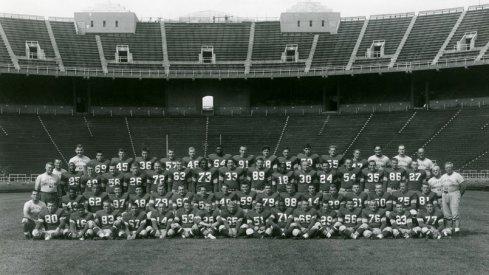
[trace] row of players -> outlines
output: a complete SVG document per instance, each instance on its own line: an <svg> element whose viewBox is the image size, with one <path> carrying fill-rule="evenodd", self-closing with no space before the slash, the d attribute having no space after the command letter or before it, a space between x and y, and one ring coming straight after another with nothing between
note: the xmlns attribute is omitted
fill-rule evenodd
<svg viewBox="0 0 489 275"><path fill-rule="evenodd" d="M200 236L213 239L216 234L233 237L246 235L256 237L271 236L307 238L318 235L329 238L336 234L355 239L360 236L381 238L389 236L409 238L422 235L426 237L440 238L443 233L446 237L451 233L450 229L444 229L443 215L439 208L436 194L432 193L427 184L423 185L422 192L407 191L405 182L400 184L400 190L393 193L384 193L382 184L377 184L374 191L368 194L360 191L359 184L355 182L353 190L344 196L338 193L335 185L330 185L330 192L326 195L316 192L314 185L309 185L307 194L296 193L292 184L287 185L287 192L281 193L273 192L270 185L266 185L264 193L258 194L250 189L248 184L242 184L240 192L230 192L226 184L222 185L222 191L214 195L207 193L204 185L196 195L188 192L181 185L176 194L166 193L163 185L158 186L157 192L150 195L143 193L142 187L136 187L136 195L123 194L121 187L115 187L115 194L110 196L101 192L98 185L94 185L92 191L86 191L83 196L77 194L73 188L63 199L62 209L53 201L47 202L47 208L34 211L28 206L34 203L42 206L37 191L33 192L31 201L24 206L25 226L29 227L27 237L43 238L47 239L62 237L83 239L89 237L107 238L122 237L130 239L138 237L161 237L180 236L184 237Z"/></svg>

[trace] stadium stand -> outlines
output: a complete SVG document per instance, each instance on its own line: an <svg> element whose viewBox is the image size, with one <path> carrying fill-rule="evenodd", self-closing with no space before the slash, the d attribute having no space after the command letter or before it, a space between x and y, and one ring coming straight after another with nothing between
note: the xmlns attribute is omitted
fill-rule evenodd
<svg viewBox="0 0 489 275"><path fill-rule="evenodd" d="M413 62L416 63L430 63L434 58L460 16L462 9L450 9L447 10L420 12L413 28L397 60L397 63Z"/></svg>
<svg viewBox="0 0 489 275"><path fill-rule="evenodd" d="M8 53L7 48L3 40L4 39L0 39L0 63L3 64L11 64L12 62Z"/></svg>

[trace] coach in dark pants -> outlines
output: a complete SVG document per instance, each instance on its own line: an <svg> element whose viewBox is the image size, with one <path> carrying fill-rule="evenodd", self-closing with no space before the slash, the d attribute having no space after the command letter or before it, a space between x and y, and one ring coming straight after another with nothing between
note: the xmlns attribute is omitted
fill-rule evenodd
<svg viewBox="0 0 489 275"><path fill-rule="evenodd" d="M54 201L59 206L59 197L61 196L61 192L60 179L57 175L53 174L54 165L50 161L45 165L46 172L40 175L36 178L35 189L40 192L40 200L46 203L49 201Z"/></svg>

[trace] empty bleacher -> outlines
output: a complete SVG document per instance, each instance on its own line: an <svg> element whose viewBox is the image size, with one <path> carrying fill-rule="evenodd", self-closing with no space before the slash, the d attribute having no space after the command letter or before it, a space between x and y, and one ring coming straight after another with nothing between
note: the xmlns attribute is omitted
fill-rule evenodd
<svg viewBox="0 0 489 275"><path fill-rule="evenodd" d="M199 61L199 56L202 46L213 46L214 53L216 56L216 61L246 61L251 23L203 23L199 24L185 23L165 23L167 44L169 61L187 61L192 62Z"/></svg>
<svg viewBox="0 0 489 275"><path fill-rule="evenodd" d="M9 56L7 48L4 42L3 43L3 39L0 39L0 64L12 64L12 62L10 56Z"/></svg>
<svg viewBox="0 0 489 275"><path fill-rule="evenodd" d="M74 22L62 21L51 21L51 26L65 67L71 67L84 68L97 69L101 70L101 62L99 57L95 35L91 34L77 35Z"/></svg>
<svg viewBox="0 0 489 275"><path fill-rule="evenodd" d="M397 60L397 63L404 63L409 62L429 64L434 58L452 30L462 11L461 9L455 9L451 10L436 11L424 12L420 12L412 30Z"/></svg>

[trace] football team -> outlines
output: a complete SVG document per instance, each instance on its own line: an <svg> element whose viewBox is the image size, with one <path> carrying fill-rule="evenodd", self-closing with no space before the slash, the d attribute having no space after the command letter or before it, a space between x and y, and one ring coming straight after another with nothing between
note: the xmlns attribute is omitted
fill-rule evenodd
<svg viewBox="0 0 489 275"><path fill-rule="evenodd" d="M166 157L159 159L150 155L150 151L144 147L137 158L128 157L124 149L119 149L117 157L105 159L102 151L98 151L94 159L83 156L83 147L80 143L75 150L76 156L69 160L67 172L61 166L61 160L46 163L46 172L38 176L31 199L25 203L23 216L24 236L28 239L98 239L183 238L295 238L299 239L320 238L376 239L389 238L449 238L460 231L458 210L460 198L466 190L462 176L453 170L453 164L448 162L444 164L445 173L426 156L423 148L418 149L414 160L405 153L405 146L399 145L399 155L389 158L383 154L381 146L376 146L373 155L367 159L362 158L360 150L355 150L351 158L338 154L336 146L331 145L327 155L317 155L307 144L301 153L293 156L286 147L279 157L272 154L270 147L264 146L259 156L248 154L246 146L241 146L237 155L225 154L223 146L217 146L215 152L205 157L198 156L194 147L188 148L188 156L177 158L173 149L169 150Z"/></svg>

